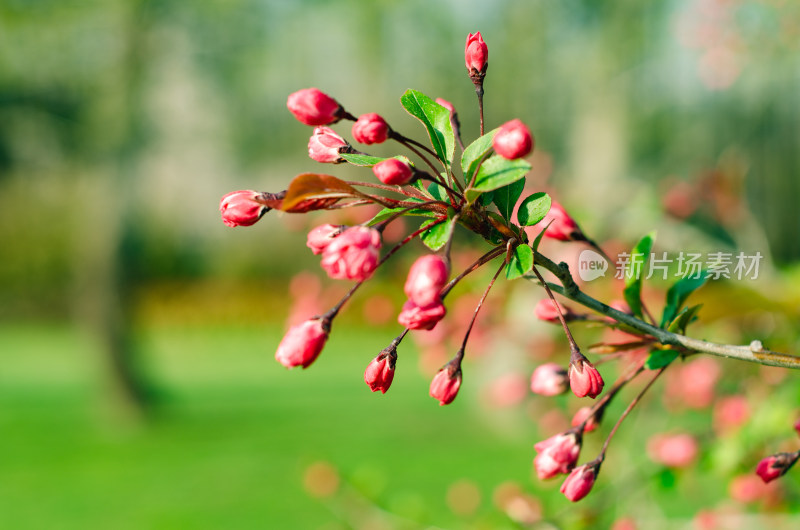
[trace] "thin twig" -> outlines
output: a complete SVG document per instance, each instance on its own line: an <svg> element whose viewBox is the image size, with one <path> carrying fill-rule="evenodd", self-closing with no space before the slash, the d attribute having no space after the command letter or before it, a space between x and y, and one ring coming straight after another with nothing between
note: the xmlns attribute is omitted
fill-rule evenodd
<svg viewBox="0 0 800 530"><path fill-rule="evenodd" d="M500 255L506 250L502 247L496 247L483 255L471 265L454 278L444 287L440 293L442 299L444 299L449 292L466 276Z"/></svg>
<svg viewBox="0 0 800 530"><path fill-rule="evenodd" d="M575 354L579 353L579 349L576 342L573 337L564 317L561 308L549 287L537 269L534 264L532 268L534 273L540 281L552 302L557 310L558 317L569 343L571 352Z"/></svg>
<svg viewBox="0 0 800 530"><path fill-rule="evenodd" d="M481 309L491 289L500 273L506 265L507 260L505 260L497 270L484 291L474 311L473 315L463 339L461 347L458 352L456 357L459 364L463 358L467 342L476 320L477 316Z"/></svg>
<svg viewBox="0 0 800 530"><path fill-rule="evenodd" d="M601 462L604 460L607 449L610 442L621 424L630 412L659 377L666 369L667 365L657 371L653 377L644 387L625 409L618 420L613 427L605 441L602 447L598 458Z"/></svg>

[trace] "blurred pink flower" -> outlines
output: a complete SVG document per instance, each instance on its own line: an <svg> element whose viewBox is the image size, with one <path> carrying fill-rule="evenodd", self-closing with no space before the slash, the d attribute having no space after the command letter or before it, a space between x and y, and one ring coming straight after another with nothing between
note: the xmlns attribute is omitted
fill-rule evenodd
<svg viewBox="0 0 800 530"><path fill-rule="evenodd" d="M652 436L649 440L647 446L647 452L651 459L655 462L671 468L679 468L686 467L692 464L696 457L698 452L698 444L694 437L688 434L682 433L680 434L657 434Z"/></svg>

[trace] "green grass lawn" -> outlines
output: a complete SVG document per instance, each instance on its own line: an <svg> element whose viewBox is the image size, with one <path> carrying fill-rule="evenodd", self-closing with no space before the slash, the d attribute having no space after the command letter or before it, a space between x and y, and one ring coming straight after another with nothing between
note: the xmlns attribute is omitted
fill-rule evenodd
<svg viewBox="0 0 800 530"><path fill-rule="evenodd" d="M0 528L26 529L257 528L514 528L518 525L491 502L496 486L511 481L540 500L545 518L569 528L594 520L601 528L620 515L684 524L699 508L724 502L728 480L712 469L713 452L703 457L695 470L673 473L658 468L643 456L645 439L654 428L670 422L645 410L625 424L593 494L576 508L557 493L560 480L543 484L531 479L532 444L550 433L538 433L528 403L511 409L489 410L479 399L477 364L467 373L461 395L450 407L440 407L427 394L428 379L419 374L415 351L402 347L394 384L387 395L371 394L362 379L364 366L390 340L391 330L339 327L318 361L306 371L285 369L272 358L282 330L245 327L151 327L139 333L144 365L161 397L154 418L142 424L123 419L110 402L94 342L71 328L49 325L0 327ZM456 514L447 502L447 491L464 480L479 491L477 507ZM311 494L303 484L309 465L323 461L322 479L331 474L339 479L323 498ZM695 432L702 432L707 414L687 417ZM797 479L791 477L788 500L797 500ZM586 455L594 454L601 440L592 438ZM323 479L311 489L327 488ZM612 419L622 409L611 409Z"/></svg>

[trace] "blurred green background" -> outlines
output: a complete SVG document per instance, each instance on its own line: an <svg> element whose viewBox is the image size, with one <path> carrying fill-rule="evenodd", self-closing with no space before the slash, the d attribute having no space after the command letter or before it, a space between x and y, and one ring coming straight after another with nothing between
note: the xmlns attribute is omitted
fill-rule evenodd
<svg viewBox="0 0 800 530"><path fill-rule="evenodd" d="M558 483L540 483L531 474L532 444L561 429L579 403L522 394L532 367L546 359L565 360L558 331L534 320L531 309L542 294L519 282L497 286L456 403L441 409L426 395L429 376L449 354L432 341L404 342L393 388L384 396L370 395L362 380L363 368L395 335L408 252L376 277L339 321L322 357L309 370L287 372L271 358L289 317L335 300L344 287L324 277L304 244L305 230L329 218L269 214L251 229L229 229L219 221L218 198L235 188L280 191L295 174L316 169L305 153L309 129L296 122L284 107L288 93L313 85L334 96L353 113L380 112L394 128L423 141L423 132L397 102L407 87L447 99L458 108L466 141L478 130L474 90L463 69L463 46L467 33L481 30L491 52L485 99L489 129L518 116L537 137L529 186L554 192L592 236L622 250L651 228L659 231L658 250L763 253L759 281L714 283L700 292L705 325L694 332L709 339L742 343L759 337L771 348L800 353L800 219L796 205L800 192L800 4L786 0L440 1L219 0L199 2L127 0L3 0L0 17L0 528L423 528L606 527L629 516L642 528L683 527L716 518L719 528L763 524L796 529L800 488L796 473L746 502L732 484L769 451L798 449L791 428L800 404L795 375L725 362L716 396L746 396L749 424L724 433L712 425L713 405L697 409L658 399L660 385L622 428L593 494L575 507L558 494ZM671 470L649 459L644 448L650 433L688 431L702 442L692 469ZM578 339L586 346L603 338L598 329L578 329ZM457 320L471 311L475 293L449 312ZM356 168L328 167L338 177L366 179ZM607 300L619 294L613 282L591 287ZM645 293L658 309L665 285L658 283ZM594 455L603 439L590 439L584 455ZM626 404L620 401L608 413L613 420ZM388 144L370 152L396 155ZM350 139L348 125L333 127ZM469 282L478 291L486 277Z"/></svg>

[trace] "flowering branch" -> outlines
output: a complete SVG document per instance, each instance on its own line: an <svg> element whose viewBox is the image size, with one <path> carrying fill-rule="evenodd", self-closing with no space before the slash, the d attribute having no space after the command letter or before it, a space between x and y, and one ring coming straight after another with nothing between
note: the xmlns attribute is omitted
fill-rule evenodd
<svg viewBox="0 0 800 530"><path fill-rule="evenodd" d="M315 162L370 167L379 183L346 181L322 173L305 173L295 177L284 192L270 193L242 190L224 195L219 207L227 226L251 226L271 209L299 213L369 204L384 206L373 218L357 226L320 225L309 232L306 243L331 278L356 282L331 310L288 329L274 356L287 368L310 366L321 352L330 333L333 318L367 279L402 247L417 237L432 251L417 258L409 270L404 287L407 299L396 319L405 329L368 364L363 380L373 392L389 390L395 373L398 346L408 333L430 331L447 315L444 300L465 276L504 254L504 259L485 288L471 318L458 351L434 376L428 392L444 406L455 400L462 382L462 362L472 329L488 295L503 270L508 281L522 277L540 283L549 297L539 302L534 312L539 319L561 324L570 346L569 366L553 362L538 366L531 377L531 391L552 397L571 390L578 398L598 399L592 406L583 406L573 418L571 429L536 444L536 474L543 479L569 473L560 490L570 501L578 501L589 493L605 458L608 447L621 423L676 357L703 353L777 367L800 369L800 358L765 349L759 340L745 346L718 344L685 336L685 329L695 318L699 306L683 307L689 295L707 279L683 278L670 287L660 324L641 299L642 278L632 275L626 280L624 304L611 307L582 292L565 263L556 263L536 250L542 237L586 244L607 258L606 254L548 194L539 191L522 198L534 140L527 126L516 118L484 134L483 84L488 65L488 49L480 33L468 36L465 49L465 64L478 98L480 136L464 146L455 108L445 100L431 98L413 89L407 90L400 99L403 108L426 128L430 147L394 131L378 113L366 113L357 118L334 99L312 87L290 94L286 106L301 123L316 127L308 143L309 155ZM599 322L611 329L619 329L636 337L626 343L589 345L587 352L609 354L597 362L628 360L628 365L613 385L603 393L605 384L600 372L581 352L566 322L575 320ZM584 434L597 429L609 403L618 396L620 390L648 369L653 375L627 407L608 435L597 458L576 468ZM329 126L350 119L354 141L368 145L395 140L429 166L431 173L416 169L406 156L381 158L356 150ZM465 269L451 276L451 252L458 226L483 238L492 247ZM427 219L381 257L384 228L401 216L423 216ZM775 454L761 461L756 472L767 482L784 474L800 457L800 452ZM648 234L634 248L632 254L640 265L651 250L655 234ZM554 291L603 316L577 313L555 300ZM365 193L360 187L403 195L401 199ZM537 227L541 231L534 242L529 241L525 227ZM553 273L560 283L547 283L538 267ZM461 147L461 157L456 156L456 140Z"/></svg>
<svg viewBox="0 0 800 530"><path fill-rule="evenodd" d="M535 263L543 267L552 273L561 281L562 285L548 283L550 289L586 307L616 320L640 332L653 336L663 345L680 347L687 353L706 353L717 356L751 362L763 365L795 369L800 369L800 357L765 349L760 341L754 341L749 345L729 345L700 340L659 328L628 314L611 307L581 291L570 274L568 265L564 263L557 264L540 253L535 252ZM538 281L535 277L525 276L531 280Z"/></svg>

